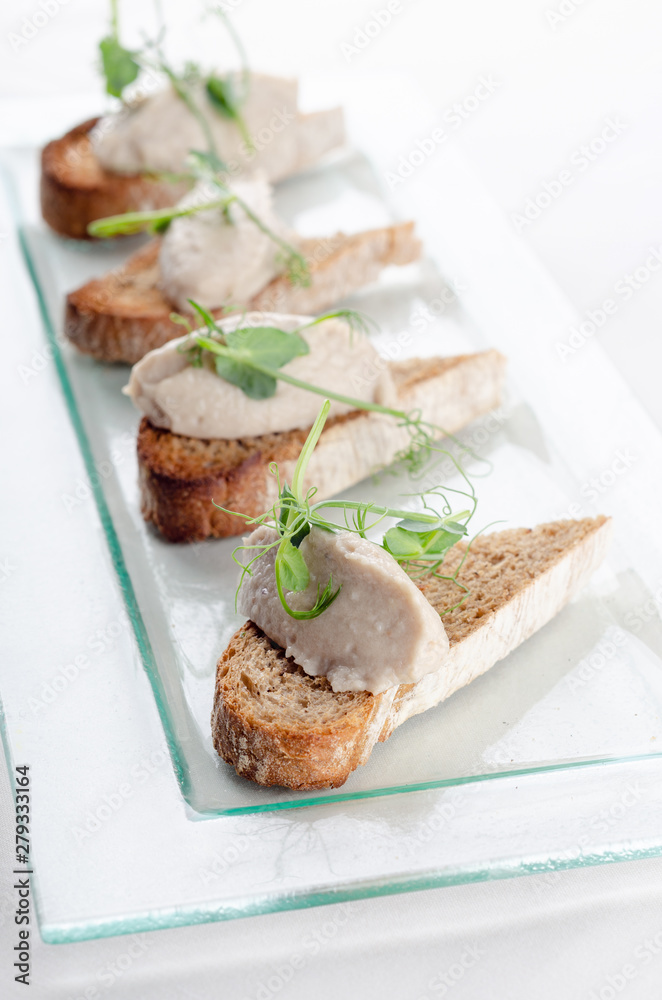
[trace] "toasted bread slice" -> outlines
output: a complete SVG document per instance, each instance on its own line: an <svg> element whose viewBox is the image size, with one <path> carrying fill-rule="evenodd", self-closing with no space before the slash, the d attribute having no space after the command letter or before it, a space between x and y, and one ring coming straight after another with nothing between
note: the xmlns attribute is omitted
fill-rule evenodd
<svg viewBox="0 0 662 1000"><path fill-rule="evenodd" d="M92 149L89 134L99 119L93 118L72 129L62 137L47 144L42 151L40 191L42 215L47 224L60 235L81 240L91 240L86 228L92 221L112 215L161 208L175 204L190 188L189 183L167 181L145 174L123 175L104 170Z"/></svg>
<svg viewBox="0 0 662 1000"><path fill-rule="evenodd" d="M213 743L219 755L241 775L263 785L279 785L302 790L341 786L356 767L366 762L376 742L384 740L409 717L433 707L489 669L550 620L588 580L605 555L611 532L611 522L604 517L555 522L532 529L506 530L475 539L458 577L471 591L465 602L442 618L450 641L450 653L439 669L414 684L396 686L376 696L366 692L334 692L326 678L308 676L250 621L237 631L218 662L212 717ZM427 576L418 585L435 609L441 612L458 601L458 589L449 581ZM452 572L464 554L464 546L457 546L447 556L447 572Z"/></svg>
<svg viewBox="0 0 662 1000"><path fill-rule="evenodd" d="M59 234L69 238L91 240L86 228L94 220L128 212L154 209L174 205L188 189L189 184L164 180L144 174L118 174L103 168L95 154L90 139L90 133L98 121L98 117L80 124L61 137L48 143L42 152L40 190L42 215L47 224ZM336 108L297 116L293 126L299 130L298 159L293 173L311 166L344 141L343 110ZM283 176L271 176L270 181L282 180Z"/></svg>
<svg viewBox="0 0 662 1000"><path fill-rule="evenodd" d="M309 429L304 429L236 440L206 440L179 435L153 425L144 417L138 432L138 456L142 514L170 541L198 541L210 537L226 537L244 532L244 519L224 513L211 502L250 516L260 516L277 498L275 477L269 473L270 463L277 462L282 480L290 478ZM415 359L388 364L396 385L398 401L404 411L421 410L423 418L452 434L499 404L506 360L495 350L480 353L447 358ZM356 411L328 421L309 463L306 484L317 486L317 498L328 498L394 461L398 453L409 444L409 433L395 418L365 411Z"/></svg>
<svg viewBox="0 0 662 1000"><path fill-rule="evenodd" d="M134 364L147 353L181 334L182 329L169 318L174 308L161 286L159 259L160 239L156 238L129 258L124 266L99 279L93 279L66 297L65 334L81 352L89 354L98 360ZM313 315L323 311L352 292L376 279L383 268L390 264L404 265L419 258L421 246L414 234L414 223L409 222L348 236L338 233L334 237L303 240L302 251L309 264L311 279L309 286L294 285L284 276L276 277L248 303L248 310ZM223 316L223 309L213 310L215 318Z"/></svg>

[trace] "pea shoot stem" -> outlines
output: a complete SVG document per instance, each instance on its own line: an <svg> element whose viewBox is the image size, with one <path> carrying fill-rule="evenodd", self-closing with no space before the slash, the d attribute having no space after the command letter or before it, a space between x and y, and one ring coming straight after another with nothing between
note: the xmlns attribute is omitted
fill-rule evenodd
<svg viewBox="0 0 662 1000"><path fill-rule="evenodd" d="M174 219L191 215L203 210L227 207L228 198L223 198L197 205L185 207L174 207L122 214L96 220L89 224L88 231L92 236L103 237L134 234L149 228L154 225L158 226L169 222Z"/></svg>
<svg viewBox="0 0 662 1000"><path fill-rule="evenodd" d="M292 481L292 493L299 504L303 503L303 481L309 461L320 437L327 419L330 408L330 402L327 397L320 411L303 447L296 464ZM295 509L289 508L286 520L286 527L290 522L292 513L296 514Z"/></svg>
<svg viewBox="0 0 662 1000"><path fill-rule="evenodd" d="M308 383L293 376L280 369L274 369L256 362L251 356L218 343L212 339L194 335L197 344L210 352L247 365L262 374L277 380L283 381L308 392L313 392L319 395L355 409L372 411L408 421L408 415L403 411L394 409L369 401L360 400Z"/></svg>
<svg viewBox="0 0 662 1000"><path fill-rule="evenodd" d="M285 254L290 280L294 283L309 284L310 278L308 266L302 254L293 246L268 227L241 197L235 193L228 191L223 197L192 205L127 213L95 220L88 225L89 235L102 238L133 234L146 229L157 232L168 226L172 220L219 208L226 212L232 204L237 204L254 225L270 239ZM219 189L224 190L218 181L213 181Z"/></svg>
<svg viewBox="0 0 662 1000"><path fill-rule="evenodd" d="M113 38L117 41L119 41L119 21L118 0L110 0L111 16L111 33Z"/></svg>

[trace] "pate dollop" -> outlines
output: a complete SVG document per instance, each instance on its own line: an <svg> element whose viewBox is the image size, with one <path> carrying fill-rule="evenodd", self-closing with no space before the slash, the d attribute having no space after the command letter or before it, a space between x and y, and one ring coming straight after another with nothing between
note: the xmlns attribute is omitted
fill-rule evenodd
<svg viewBox="0 0 662 1000"><path fill-rule="evenodd" d="M231 440L312 427L322 402L320 395L279 381L274 396L264 399L251 399L238 387L218 376L209 357L205 361L206 367L194 368L180 349L187 337L175 339L145 355L133 368L125 392L152 424L189 437ZM300 333L310 347L310 354L297 357L283 366L283 371L307 383L366 402L394 405L397 395L388 366L378 363L380 359L369 338L352 331L345 321L333 317ZM291 333L311 318L300 316L253 312L219 321L220 328L228 331L246 326L274 326ZM331 400L330 418L352 412L352 406Z"/></svg>
<svg viewBox="0 0 662 1000"><path fill-rule="evenodd" d="M287 601L292 610L307 610L315 604L318 586L323 590L332 576L334 589L342 585L337 598L321 615L311 620L297 620L288 615L278 596L274 570L276 547L267 551L252 567L252 576L245 575L239 593L238 610L257 625L311 676L326 676L334 691L367 691L376 694L396 685L414 683L441 667L449 649L449 642L440 617L398 563L380 546L351 532L341 531L335 533L314 526L300 544L300 549L310 573L310 584L304 592L287 594ZM246 540L246 545L261 545L278 539L275 529L261 524Z"/></svg>

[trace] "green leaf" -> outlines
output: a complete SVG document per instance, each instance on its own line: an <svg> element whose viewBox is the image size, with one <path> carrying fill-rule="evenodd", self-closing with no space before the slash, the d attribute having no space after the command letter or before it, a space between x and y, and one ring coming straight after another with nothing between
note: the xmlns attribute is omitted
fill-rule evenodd
<svg viewBox="0 0 662 1000"><path fill-rule="evenodd" d="M277 380L273 377L257 371L248 364L217 354L215 358L216 373L222 378L241 389L249 398L259 400L269 398L275 394L277 387Z"/></svg>
<svg viewBox="0 0 662 1000"><path fill-rule="evenodd" d="M188 154L187 159L196 177L200 179L215 179L218 183L218 178L214 176L227 170L227 166L214 151L190 150Z"/></svg>
<svg viewBox="0 0 662 1000"><path fill-rule="evenodd" d="M437 559L442 556L466 533L467 529L459 523L441 518L434 524L417 521L413 518L403 520L397 525L386 532L383 541L384 548L398 560L419 560L433 557Z"/></svg>
<svg viewBox="0 0 662 1000"><path fill-rule="evenodd" d="M278 522L282 530L280 531L281 535L287 527L287 523L289 519L290 504L280 505ZM294 495L287 482L284 482L279 494L279 501L284 499L290 501L295 499Z"/></svg>
<svg viewBox="0 0 662 1000"><path fill-rule="evenodd" d="M467 527L461 523L451 520L447 520L443 523L446 530L455 534L462 536L467 534Z"/></svg>
<svg viewBox="0 0 662 1000"><path fill-rule="evenodd" d="M282 587L286 590L292 592L300 592L306 589L310 581L309 572L300 549L295 547L289 539L285 539L279 547L277 557L279 576Z"/></svg>
<svg viewBox="0 0 662 1000"><path fill-rule="evenodd" d="M223 78L215 76L210 76L206 82L206 91L211 103L216 109L227 117L237 119L239 105L231 78Z"/></svg>
<svg viewBox="0 0 662 1000"><path fill-rule="evenodd" d="M240 111L241 99L235 88L231 77L222 78L210 75L206 82L206 92L212 106L221 114L235 122L247 147L253 149L253 142Z"/></svg>
<svg viewBox="0 0 662 1000"><path fill-rule="evenodd" d="M399 521L397 527L417 533L429 533L438 529L445 523L440 518L435 521L420 521L413 517Z"/></svg>
<svg viewBox="0 0 662 1000"><path fill-rule="evenodd" d="M226 333L226 340L229 347L235 351L246 355L259 364L272 368L280 368L295 357L308 354L310 349L306 341L296 333L290 333L274 327L245 327Z"/></svg>
<svg viewBox="0 0 662 1000"><path fill-rule="evenodd" d="M214 353L217 375L241 389L251 399L264 399L272 397L277 389L276 370L294 357L309 353L309 347L300 335L269 327L249 327L223 333L223 342L213 341L208 338L197 336L198 344ZM188 301L208 327L218 329L209 313L192 300ZM271 371L259 371L260 367Z"/></svg>
<svg viewBox="0 0 662 1000"><path fill-rule="evenodd" d="M87 228L89 234L96 237L103 238L119 235L132 235L146 230L159 231L164 231L177 213L176 208L166 208L140 212L132 212L103 218L92 221Z"/></svg>
<svg viewBox="0 0 662 1000"><path fill-rule="evenodd" d="M299 505L296 496L286 481L280 490L279 495L278 517L276 527L281 535L287 534L289 529L289 537L293 546L298 549L303 539L310 533L311 523L296 512ZM293 532L288 526L291 520L300 522L300 526Z"/></svg>
<svg viewBox="0 0 662 1000"><path fill-rule="evenodd" d="M172 220L171 218L166 218L164 219L156 221L151 224L150 229L151 232L156 235L161 235L166 232L170 225Z"/></svg>
<svg viewBox="0 0 662 1000"><path fill-rule="evenodd" d="M140 70L140 66L134 58L134 54L123 47L115 37L109 36L101 40L99 45L102 61L103 72L106 79L106 92L111 95L120 98L125 87L136 79Z"/></svg>
<svg viewBox="0 0 662 1000"><path fill-rule="evenodd" d="M383 541L383 547L392 555L396 558L400 559L404 558L413 559L423 554L424 548L417 533L405 529L401 527L396 526L391 528L385 533Z"/></svg>
<svg viewBox="0 0 662 1000"><path fill-rule="evenodd" d="M194 311L198 315L202 322L208 329L210 333L217 329L216 322L210 312L190 298L186 300L188 301Z"/></svg>
<svg viewBox="0 0 662 1000"><path fill-rule="evenodd" d="M433 555L438 556L443 554L456 544L460 536L458 533L439 530L421 539L423 544L425 555Z"/></svg>
<svg viewBox="0 0 662 1000"><path fill-rule="evenodd" d="M156 233L165 231L173 219L189 216L208 209L223 208L228 199L220 197L216 200L183 208L176 205L166 208L126 213L95 220L88 225L88 234L99 237L111 237L117 235L125 235L134 234L145 230Z"/></svg>
<svg viewBox="0 0 662 1000"><path fill-rule="evenodd" d="M284 580L281 560L277 556L275 564L275 575L278 593L283 607L289 616L298 620L311 620L321 615L334 601L340 592L342 584L334 592L332 576L326 586L322 592L318 583L316 601L313 607L306 611L298 611L293 609L288 605L285 594L285 589L287 585Z"/></svg>

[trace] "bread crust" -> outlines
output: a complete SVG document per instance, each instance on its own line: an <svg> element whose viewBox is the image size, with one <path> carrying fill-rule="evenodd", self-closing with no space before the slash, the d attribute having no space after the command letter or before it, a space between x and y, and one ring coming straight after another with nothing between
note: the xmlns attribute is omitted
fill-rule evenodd
<svg viewBox="0 0 662 1000"><path fill-rule="evenodd" d="M66 336L82 352L102 361L134 364L150 351L181 335L182 329L169 318L175 307L162 287L158 256L161 242L158 237L133 254L123 266L98 279L94 279L67 295L64 328ZM422 246L414 233L414 223L406 222L349 236L341 233L325 238L303 240L301 249L310 269L311 281L308 287L294 285L284 276L277 277L253 297L248 306L250 310L306 315L319 313L364 285L376 279L383 268L391 264L403 265L419 259ZM214 318L222 318L223 309L212 310Z"/></svg>
<svg viewBox="0 0 662 1000"><path fill-rule="evenodd" d="M153 426L147 418L142 418L138 434L138 457L141 510L145 520L152 523L169 542L201 541L209 537L226 537L241 534L246 527L243 519L228 514L214 504L254 517L268 508L275 498L270 495L268 465L275 460L280 464L295 460L305 440L306 431L294 431L246 439L237 442L194 439Z"/></svg>
<svg viewBox="0 0 662 1000"><path fill-rule="evenodd" d="M166 181L143 174L123 175L105 170L98 161L91 144L90 133L98 121L98 117L88 120L75 127L60 138L49 142L42 151L41 162L40 196L42 216L48 225L59 235L80 240L93 240L86 229L93 220L131 211L155 209L173 205L190 187L189 183Z"/></svg>
<svg viewBox="0 0 662 1000"><path fill-rule="evenodd" d="M221 758L231 763L236 761L241 775L263 785L281 784L294 789L309 790L340 786L360 763L365 751L366 735L374 709L374 697L361 693L348 699L352 707L351 713L314 730L284 725L275 720L270 724L259 721L242 711L240 690L225 681L232 659L260 656L279 674L289 672L289 661L283 661L282 652L253 623L247 622L233 637L217 668L213 723L214 745ZM310 691L317 690L332 694L327 678L307 678L299 668L295 668L309 683ZM240 671L238 685L242 685Z"/></svg>
<svg viewBox="0 0 662 1000"><path fill-rule="evenodd" d="M306 439L308 428L231 441L192 438L155 427L144 417L138 430L138 461L142 515L170 542L186 542L240 534L246 529L244 520L226 513L213 504L253 517L262 514L277 499L275 477L269 473L270 463L277 463L282 477L287 479ZM499 404L505 361L495 350L482 353L393 363L390 368L406 410L414 409L423 391L453 400L453 412L446 414L442 425L451 434ZM309 466L310 481L318 485L318 498L328 497L371 474L377 468L391 464L401 444L394 419L358 411L328 421Z"/></svg>

